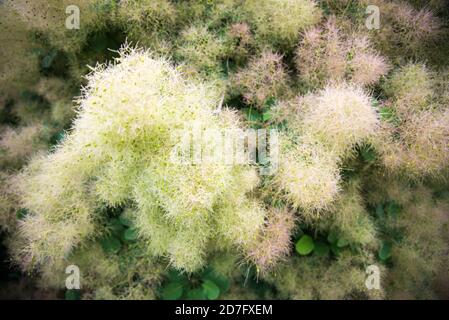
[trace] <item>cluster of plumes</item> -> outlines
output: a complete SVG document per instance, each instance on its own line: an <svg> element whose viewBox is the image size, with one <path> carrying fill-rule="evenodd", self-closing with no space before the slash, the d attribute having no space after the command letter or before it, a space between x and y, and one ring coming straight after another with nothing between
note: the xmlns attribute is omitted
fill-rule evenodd
<svg viewBox="0 0 449 320"><path fill-rule="evenodd" d="M250 28L248 24L244 22L239 22L231 24L227 32L227 43L230 49L229 48L228 56L232 59L238 64L246 62L248 56L251 50L254 45L254 38L251 32Z"/></svg>
<svg viewBox="0 0 449 320"><path fill-rule="evenodd" d="M323 232L327 230L332 230L337 233L342 238L354 245L366 246L372 249L378 245L377 236L378 236L375 223L366 210L364 200L361 193L361 181L357 179L353 179L344 184L341 193L331 211L331 214L325 215L319 222L316 229Z"/></svg>
<svg viewBox="0 0 449 320"><path fill-rule="evenodd" d="M131 216L150 255L167 257L172 266L180 270L191 272L203 267L206 257L206 248L212 241L219 248L235 247L244 249L257 235L264 222L265 210L256 200L251 200L245 196L259 181L253 168L212 163L189 167L187 171L185 165L171 162L170 155L179 138L173 137L173 131L186 129L186 122L195 121L206 128L227 129L238 128L238 122L234 114L229 111L218 117L213 113L220 96L211 87L187 82L167 61L153 59L148 52L125 48L114 66L99 66L88 77L89 82L80 100L79 114L70 133L55 151L46 156L34 159L20 176L17 186L22 206L31 212L20 223L18 236L12 245L17 260L24 268L41 267L48 268L67 257L77 248L100 236L102 232L97 221L105 218L97 215L101 206L131 206L134 212ZM196 141L202 148L205 142Z"/></svg>
<svg viewBox="0 0 449 320"><path fill-rule="evenodd" d="M251 25L255 28L256 39L275 46L290 49L296 44L299 33L308 27L317 23L321 17L321 12L314 1L310 0L249 0L244 2L243 6L243 10L249 13L249 18Z"/></svg>
<svg viewBox="0 0 449 320"><path fill-rule="evenodd" d="M384 164L392 172L403 172L413 178L420 178L426 176L437 176L447 169L449 158L449 111L448 106L440 103L440 97L432 91L433 83L433 77L423 64L407 64L394 73L385 85L386 92L391 97L384 107L384 112L392 115L383 122L383 134L379 136L378 147L382 154Z"/></svg>
<svg viewBox="0 0 449 320"><path fill-rule="evenodd" d="M14 66L16 79L12 79L19 81L21 88L26 88L26 84L35 81L41 76L46 62L55 65L56 59L63 65L66 82L76 81L77 85L88 71L87 64L94 64L92 57L86 55L86 51L92 44L92 37L103 32L111 30L110 25L113 20L115 25L120 24L115 19L116 15L112 13L116 5L114 1L66 0L37 0L33 1L21 0L4 0L2 6L2 13L12 12L14 23L6 23L10 26L15 24L23 27L15 27L11 33L5 32L3 36L5 40L12 36L14 40L9 41L8 49L4 52L12 51L14 59L1 59L1 61L16 61L21 64ZM66 9L74 9L73 5L80 9L80 29L73 30L66 27L66 20L70 18L71 10L66 13ZM17 72L23 68L23 73ZM2 62L0 69L4 66Z"/></svg>
<svg viewBox="0 0 449 320"><path fill-rule="evenodd" d="M1 133L0 142L0 151L2 155L0 167L10 167L19 166L29 157L38 150L41 150L45 148L45 144L41 138L45 133L45 128L37 124L35 125L31 125L18 129L14 129L10 127L5 128Z"/></svg>
<svg viewBox="0 0 449 320"><path fill-rule="evenodd" d="M21 17L5 3L0 12L0 26L3 31L0 35L0 41L5 44L0 51L0 85L1 91L0 102L4 104L3 98L16 95L25 84L31 83L36 80L38 71L37 59L31 55L32 45L28 37L28 33L29 28L27 24L19 18ZM2 112L3 107L0 107Z"/></svg>
<svg viewBox="0 0 449 320"><path fill-rule="evenodd" d="M360 190L361 182L356 179L345 183L334 205L328 211L326 215L322 215L320 219L309 225L314 229L315 234L322 235L329 234L330 230L337 235L339 239L344 239L353 246L359 248L359 254L355 255L348 249L342 250L338 255L338 259L333 260L313 254L305 258L296 256L292 257L287 261L278 265L277 272L265 275L264 279L276 287L279 293L279 297L303 300L320 299L351 299L362 296L366 299L384 299L386 293L383 286L378 290L370 290L365 286L366 274L364 269L360 265L366 266L377 263L376 258L372 253L378 246L378 234L375 222L365 208L365 204ZM387 270L380 266L381 283L383 284Z"/></svg>
<svg viewBox="0 0 449 320"><path fill-rule="evenodd" d="M253 244L247 249L247 259L256 265L259 272L264 273L271 271L279 262L287 257L291 249L291 238L295 225L296 220L294 212L283 209L274 209L269 212L265 225L261 231L259 236L255 239Z"/></svg>
<svg viewBox="0 0 449 320"><path fill-rule="evenodd" d="M374 219L367 213L360 192L361 180L355 179L346 184L331 214L323 217L316 226L318 233L334 230L353 245L362 245L366 249L359 255L354 255L348 252L341 252L337 261L330 263L325 259L315 256L304 259L295 257L282 264L276 274L267 275L265 279L275 285L282 297L300 299L346 299L357 293L363 293L366 298L372 299L389 297L395 299L436 299L440 293L444 295L447 285L447 223L449 219L449 204L446 197L437 196L434 191L422 184L411 183L406 179L388 177L381 175L375 178L362 176L368 188L368 202L374 205L394 200L400 211L396 215L386 212ZM357 267L358 262L365 265L376 264L376 257L369 253L380 247L380 240L392 242L391 265L387 268L381 266L381 290L369 290L364 286L365 272Z"/></svg>
<svg viewBox="0 0 449 320"><path fill-rule="evenodd" d="M68 124L74 113L71 103L60 97L71 93L62 80L51 77L40 79L32 88L32 92L38 99L32 99L26 98L26 94L21 93L25 98L21 101L16 102L9 115L19 122L20 126L9 123L0 126L1 137L0 138L0 168L5 169L18 169L27 162L32 155L48 148L49 140Z"/></svg>
<svg viewBox="0 0 449 320"><path fill-rule="evenodd" d="M380 8L381 22L379 31L375 30L371 35L373 40L381 51L396 60L403 61L402 59L409 57L419 57L423 55L427 47L433 44L441 35L442 21L427 7L417 10L410 4L402 1L368 0L360 1L360 6L364 8L369 5L375 5Z"/></svg>
<svg viewBox="0 0 449 320"><path fill-rule="evenodd" d="M282 149L279 169L275 179L278 186L286 192L286 197L294 207L302 209L306 217L315 218L318 211L329 208L339 191L340 176L339 171L339 166L343 160L351 154L356 146L368 141L377 135L379 127L379 121L376 111L371 105L370 97L360 87L346 84L336 84L328 86L322 90L287 102L279 106L279 113L287 113L288 127L292 135L284 137L281 143Z"/></svg>
<svg viewBox="0 0 449 320"><path fill-rule="evenodd" d="M301 41L296 50L296 57L295 61L299 74L300 79L310 88L323 87L328 81L336 81L347 80L357 84L365 86L374 84L379 81L380 77L386 74L390 68L385 58L378 54L373 48L366 36L358 35L347 35L338 28L335 17L330 17L322 27L313 27L305 32Z"/></svg>
<svg viewBox="0 0 449 320"><path fill-rule="evenodd" d="M82 273L81 287L84 292L83 298L88 299L111 300L121 299L140 300L156 299L157 295L158 286L162 281L166 266L158 262L157 260L150 256L141 254L146 250L144 243L136 243L122 249L119 255L107 254L99 243L95 243L76 249L70 256L63 260L56 261L39 269L39 273L38 284L42 287L63 289L65 284L66 278L65 270L68 265L77 265Z"/></svg>
<svg viewBox="0 0 449 320"><path fill-rule="evenodd" d="M358 263L365 263L364 259L347 254L339 257L338 260L331 262L320 257L312 256L305 259L300 257L293 257L286 263L281 266L275 275L271 275L265 279L274 285L279 293L279 297L284 299L288 298L298 300L335 300L352 299L361 295L366 298L371 299L378 299L383 297L384 290L368 290L365 285L366 275L365 270L359 267Z"/></svg>
<svg viewBox="0 0 449 320"><path fill-rule="evenodd" d="M397 220L390 222L392 227L404 231L405 236L402 242L393 249L392 256L392 262L394 266L388 275L387 283L389 283L390 296L399 299L409 298L424 299L437 299L435 287L444 287L448 285L448 269L447 265L448 261L447 237L449 216L449 204L447 199L436 199L431 190L424 186L419 184L412 190L414 197L408 202L402 203L403 211Z"/></svg>
<svg viewBox="0 0 449 320"><path fill-rule="evenodd" d="M128 41L137 42L141 45L148 47L157 52L164 53L168 53L171 48L168 40L168 36L172 30L177 30L178 13L175 7L170 1L164 0L146 0L134 1L126 0L120 2L117 12L117 18L118 22L126 31L128 37Z"/></svg>
<svg viewBox="0 0 449 320"><path fill-rule="evenodd" d="M393 179L384 175L380 175L375 178L369 177L368 196L367 201L374 204L384 203L393 199L401 209L399 213L394 216L387 214L381 220L383 224L387 225L390 231L387 239L393 242L391 258L391 266L386 274L384 285L387 289L388 296L394 299L436 299L438 294L444 295L448 284L448 268L447 241L449 214L449 204L447 196L440 195L434 190L447 190L444 184L432 183L431 187L424 183L413 181L405 177L397 177Z"/></svg>
<svg viewBox="0 0 449 320"><path fill-rule="evenodd" d="M38 0L34 1L20 0L6 0L4 5L11 8L21 16L22 20L26 22L30 27L46 34L53 45L69 52L73 52L81 50L90 32L101 29L106 26L106 21L109 19L108 12L113 7L105 1L94 2L87 0L77 0L73 1L67 0ZM77 30L77 32L73 32L65 27L67 17L66 8L72 5L77 6L80 10L83 27Z"/></svg>
<svg viewBox="0 0 449 320"><path fill-rule="evenodd" d="M224 40L208 30L206 26L191 26L181 32L181 37L179 46L176 53L179 58L186 62L186 68L195 68L190 73L201 72L208 74L220 73L221 68L221 60L226 54L226 48L224 44Z"/></svg>
<svg viewBox="0 0 449 320"><path fill-rule="evenodd" d="M254 106L257 108L262 108L269 98L277 97L281 96L287 91L289 80L285 65L282 60L282 55L273 52L269 50L264 50L260 56L252 58L246 67L238 71L231 79L232 87L238 92L242 94L246 103Z"/></svg>
<svg viewBox="0 0 449 320"><path fill-rule="evenodd" d="M303 209L308 218L315 217L317 211L328 208L340 190L339 184L340 180L338 162L335 157L324 150L321 145L311 144L304 144L297 146L286 137L280 140L282 150L281 155L278 172L276 174L276 182L279 187L286 192L285 196L294 208L298 208Z"/></svg>
<svg viewBox="0 0 449 320"><path fill-rule="evenodd" d="M14 189L14 175L10 173L2 172L0 174L0 230L9 232L13 231L16 224L16 214L18 203L17 195Z"/></svg>
<svg viewBox="0 0 449 320"><path fill-rule="evenodd" d="M383 88L386 94L394 99L394 107L397 111L399 117L404 117L423 110L429 106L433 93L433 82L429 71L424 64L416 63L409 63L401 68L400 71L395 71L384 85Z"/></svg>

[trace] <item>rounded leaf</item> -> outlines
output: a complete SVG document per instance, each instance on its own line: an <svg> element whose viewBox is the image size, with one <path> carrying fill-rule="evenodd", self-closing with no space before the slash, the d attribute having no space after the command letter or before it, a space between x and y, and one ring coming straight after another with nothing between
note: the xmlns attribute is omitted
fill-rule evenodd
<svg viewBox="0 0 449 320"><path fill-rule="evenodd" d="M320 241L317 241L315 244L314 253L319 256L323 257L328 255L330 251L330 249L329 245L324 242Z"/></svg>
<svg viewBox="0 0 449 320"><path fill-rule="evenodd" d="M265 122L271 120L272 116L272 114L268 111L267 111L263 113L262 116L262 120Z"/></svg>
<svg viewBox="0 0 449 320"><path fill-rule="evenodd" d="M208 271L203 277L204 280L209 280L213 282L219 287L221 292L225 292L229 289L230 285L229 280L225 277L216 273L212 270Z"/></svg>
<svg viewBox="0 0 449 320"><path fill-rule="evenodd" d="M296 251L301 255L307 255L311 253L314 249L314 242L312 238L308 235L303 235L296 244Z"/></svg>
<svg viewBox="0 0 449 320"><path fill-rule="evenodd" d="M390 243L386 242L384 242L381 247L379 251L379 258L384 261L388 260L391 256L391 251L392 247Z"/></svg>
<svg viewBox="0 0 449 320"><path fill-rule="evenodd" d="M21 220L25 218L29 213L27 209L25 208L22 208L18 209L18 210L16 214L17 219Z"/></svg>
<svg viewBox="0 0 449 320"><path fill-rule="evenodd" d="M243 110L245 111L244 112L248 121L253 122L257 122L262 120L263 118L262 114L256 110L251 108L247 108Z"/></svg>
<svg viewBox="0 0 449 320"><path fill-rule="evenodd" d="M119 238L122 233L123 233L124 229L123 225L120 223L119 219L115 218L111 219L108 225L109 229L113 234L115 236Z"/></svg>
<svg viewBox="0 0 449 320"><path fill-rule="evenodd" d="M333 231L328 234L327 241L330 243L336 243L338 239L338 236L336 232Z"/></svg>
<svg viewBox="0 0 449 320"><path fill-rule="evenodd" d="M394 202L389 202L387 206L386 210L389 216L393 217L393 218L397 217L401 210L401 206Z"/></svg>
<svg viewBox="0 0 449 320"><path fill-rule="evenodd" d="M138 235L137 230L134 228L128 228L124 233L124 239L128 241L133 241L137 239Z"/></svg>
<svg viewBox="0 0 449 320"><path fill-rule="evenodd" d="M120 223L124 226L128 227L132 227L133 223L128 217L121 215L119 218Z"/></svg>
<svg viewBox="0 0 449 320"><path fill-rule="evenodd" d="M192 300L202 300L206 299L206 295L203 288L194 288L196 289L192 289L187 292L187 299Z"/></svg>
<svg viewBox="0 0 449 320"><path fill-rule="evenodd" d="M383 218L384 216L384 211L383 204L378 204L376 207L376 214L379 218Z"/></svg>
<svg viewBox="0 0 449 320"><path fill-rule="evenodd" d="M69 289L65 291L65 300L80 300L81 298L81 294L80 290L73 289Z"/></svg>
<svg viewBox="0 0 449 320"><path fill-rule="evenodd" d="M121 248L121 241L114 237L109 237L101 240L100 242L104 251L107 253L117 253Z"/></svg>
<svg viewBox="0 0 449 320"><path fill-rule="evenodd" d="M186 277L181 273L178 271L174 269L170 269L167 274L167 276L170 282L176 282L183 283L187 281Z"/></svg>
<svg viewBox="0 0 449 320"><path fill-rule="evenodd" d="M363 160L370 163L375 161L376 159L376 154L372 147L366 146L361 149L361 153Z"/></svg>
<svg viewBox="0 0 449 320"><path fill-rule="evenodd" d="M202 284L203 289L206 296L209 300L213 300L217 299L220 294L220 289L215 283L210 280L206 279Z"/></svg>
<svg viewBox="0 0 449 320"><path fill-rule="evenodd" d="M348 245L349 244L348 240L347 240L344 238L340 238L339 240L338 238L337 246L340 248L342 248Z"/></svg>
<svg viewBox="0 0 449 320"><path fill-rule="evenodd" d="M332 253L336 256L340 256L339 255L341 251L341 248L338 247L336 243L332 243L331 245L331 249Z"/></svg>
<svg viewBox="0 0 449 320"><path fill-rule="evenodd" d="M183 291L183 287L181 283L175 282L169 282L162 290L162 298L165 300L177 300L181 298Z"/></svg>

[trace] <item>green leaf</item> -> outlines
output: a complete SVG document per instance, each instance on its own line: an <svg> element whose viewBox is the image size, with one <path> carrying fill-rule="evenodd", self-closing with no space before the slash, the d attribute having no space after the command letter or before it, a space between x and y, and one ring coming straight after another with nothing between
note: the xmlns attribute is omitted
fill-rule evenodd
<svg viewBox="0 0 449 320"><path fill-rule="evenodd" d="M95 35L94 35L92 40L91 41L91 46L94 52L98 53L102 53L107 50L108 47L112 47L111 45L111 41L106 34L97 34Z"/></svg>
<svg viewBox="0 0 449 320"><path fill-rule="evenodd" d="M109 221L108 226L109 230L118 238L123 234L125 228L124 227L121 223L119 219L115 218L113 218Z"/></svg>
<svg viewBox="0 0 449 320"><path fill-rule="evenodd" d="M383 261L384 261L388 260L391 256L391 251L392 247L390 243L386 242L383 242L379 251L379 258Z"/></svg>
<svg viewBox="0 0 449 320"><path fill-rule="evenodd" d="M25 208L20 208L19 210L18 208L16 215L17 219L21 220L25 218L29 213L29 211Z"/></svg>
<svg viewBox="0 0 449 320"><path fill-rule="evenodd" d="M57 54L57 52L56 51L52 51L42 59L41 64L42 68L46 69L50 68Z"/></svg>
<svg viewBox="0 0 449 320"><path fill-rule="evenodd" d="M400 205L399 205L393 201L389 202L386 208L387 214L392 217L394 218L397 217L401 210L402 209Z"/></svg>
<svg viewBox="0 0 449 320"><path fill-rule="evenodd" d="M170 282L174 282L185 283L186 281L186 279L184 275L177 271L173 269L170 269L167 274L167 276Z"/></svg>
<svg viewBox="0 0 449 320"><path fill-rule="evenodd" d="M275 105L277 101L275 97L271 97L269 98L265 101L264 106L266 108L270 108Z"/></svg>
<svg viewBox="0 0 449 320"><path fill-rule="evenodd" d="M187 299L192 300L205 300L206 298L205 292L204 292L203 288L194 288L196 289L192 289L187 292Z"/></svg>
<svg viewBox="0 0 449 320"><path fill-rule="evenodd" d="M203 280L210 280L216 284L220 289L221 292L223 293L227 291L229 289L230 285L229 280L225 277L216 273L212 268L210 271L206 272L204 276L203 275Z"/></svg>
<svg viewBox="0 0 449 320"><path fill-rule="evenodd" d="M73 289L69 289L65 291L65 300L80 300L81 298L81 294L80 290Z"/></svg>
<svg viewBox="0 0 449 320"><path fill-rule="evenodd" d="M112 237L103 238L105 239L100 240L100 242L104 251L107 253L117 253L121 248L121 244L120 240L115 237L111 236Z"/></svg>
<svg viewBox="0 0 449 320"><path fill-rule="evenodd" d="M317 241L315 244L314 253L319 256L321 257L326 256L328 255L330 250L329 245L322 241Z"/></svg>
<svg viewBox="0 0 449 320"><path fill-rule="evenodd" d="M133 222L130 219L123 215L122 214L119 218L120 223L124 226L128 227L132 227L133 226Z"/></svg>
<svg viewBox="0 0 449 320"><path fill-rule="evenodd" d="M263 117L257 110L251 108L247 108L243 110L243 111L248 121L253 122L257 122L262 121Z"/></svg>
<svg viewBox="0 0 449 320"><path fill-rule="evenodd" d="M312 238L308 235L303 235L296 244L296 251L301 255L307 255L311 253L314 249L314 242Z"/></svg>
<svg viewBox="0 0 449 320"><path fill-rule="evenodd" d="M267 111L263 113L262 118L262 119L264 122L267 121L271 120L272 116L270 112L268 111Z"/></svg>
<svg viewBox="0 0 449 320"><path fill-rule="evenodd" d="M336 243L338 239L338 236L336 232L335 231L331 231L328 235L327 240L328 242L332 244L332 243Z"/></svg>
<svg viewBox="0 0 449 320"><path fill-rule="evenodd" d="M392 124L395 125L401 124L400 123L400 119L398 118L396 113L394 109L389 107L382 107L379 109L379 113L381 120Z"/></svg>
<svg viewBox="0 0 449 320"><path fill-rule="evenodd" d="M334 255L337 256L340 254L341 250L342 249L338 247L336 243L332 243L331 246L331 250Z"/></svg>
<svg viewBox="0 0 449 320"><path fill-rule="evenodd" d="M44 50L41 48L35 47L31 49L31 53L34 55L42 55L44 54Z"/></svg>
<svg viewBox="0 0 449 320"><path fill-rule="evenodd" d="M339 240L338 238L337 246L340 248L342 248L348 245L350 243L344 238L340 238Z"/></svg>
<svg viewBox="0 0 449 320"><path fill-rule="evenodd" d="M162 290L162 298L165 300L176 300L180 299L183 293L183 287L182 283L174 282L169 282Z"/></svg>
<svg viewBox="0 0 449 320"><path fill-rule="evenodd" d="M356 254L360 254L362 249L361 248L360 244L358 244L350 243L350 248L352 252L352 253Z"/></svg>
<svg viewBox="0 0 449 320"><path fill-rule="evenodd" d="M364 146L361 150L360 152L362 157L364 161L371 163L375 161L376 159L376 153L374 149L370 146Z"/></svg>
<svg viewBox="0 0 449 320"><path fill-rule="evenodd" d="M376 214L379 218L383 218L384 216L384 211L383 204L381 204L379 203L376 207Z"/></svg>
<svg viewBox="0 0 449 320"><path fill-rule="evenodd" d="M51 140L52 144L56 144L55 145L60 143L64 140L65 136L65 131L63 130L56 133L56 134L52 136Z"/></svg>
<svg viewBox="0 0 449 320"><path fill-rule="evenodd" d="M124 233L124 239L128 241L133 241L137 239L138 235L137 230L134 228L128 228Z"/></svg>
<svg viewBox="0 0 449 320"><path fill-rule="evenodd" d="M218 298L220 294L220 289L215 283L211 281L206 279L202 284L203 289L206 296L209 300L214 300Z"/></svg>

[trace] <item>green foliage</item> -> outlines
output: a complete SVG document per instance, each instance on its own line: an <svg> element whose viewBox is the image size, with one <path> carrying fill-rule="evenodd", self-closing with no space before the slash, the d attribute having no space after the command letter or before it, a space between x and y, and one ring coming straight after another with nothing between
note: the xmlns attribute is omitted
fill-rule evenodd
<svg viewBox="0 0 449 320"><path fill-rule="evenodd" d="M202 285L203 291L205 295L209 300L213 300L217 299L220 293L220 290L218 286L213 282L207 279L202 283Z"/></svg>
<svg viewBox="0 0 449 320"><path fill-rule="evenodd" d="M212 269L207 269L199 274L195 274L188 277L173 270L169 271L167 282L161 288L161 297L165 300L192 299L195 300L215 300L229 289L229 282L227 278L219 275Z"/></svg>
<svg viewBox="0 0 449 320"><path fill-rule="evenodd" d="M118 253L121 248L121 243L119 239L113 236L111 236L106 238L105 238L100 241L101 244L103 249L106 253Z"/></svg>
<svg viewBox="0 0 449 320"><path fill-rule="evenodd" d="M301 255L307 255L311 253L314 249L315 245L313 239L308 235L303 235L297 242L295 247L297 252Z"/></svg>
<svg viewBox="0 0 449 320"><path fill-rule="evenodd" d="M183 293L183 288L181 283L173 282L171 282L163 288L162 293L162 298L165 300L175 300L180 299Z"/></svg>
<svg viewBox="0 0 449 320"><path fill-rule="evenodd" d="M384 261L388 260L391 256L391 252L392 248L391 249L391 244L387 242L384 242L380 248L379 251L378 255L381 260Z"/></svg>
<svg viewBox="0 0 449 320"><path fill-rule="evenodd" d="M322 241L318 241L315 243L314 252L315 254L321 257L327 256L329 254L330 250L330 249L329 245Z"/></svg>
<svg viewBox="0 0 449 320"><path fill-rule="evenodd" d="M65 293L65 300L79 300L81 299L81 295L80 290L72 289L67 289Z"/></svg>
<svg viewBox="0 0 449 320"><path fill-rule="evenodd" d="M124 238L128 241L132 241L136 240L138 236L137 231L136 229L132 228L128 229L124 232Z"/></svg>

